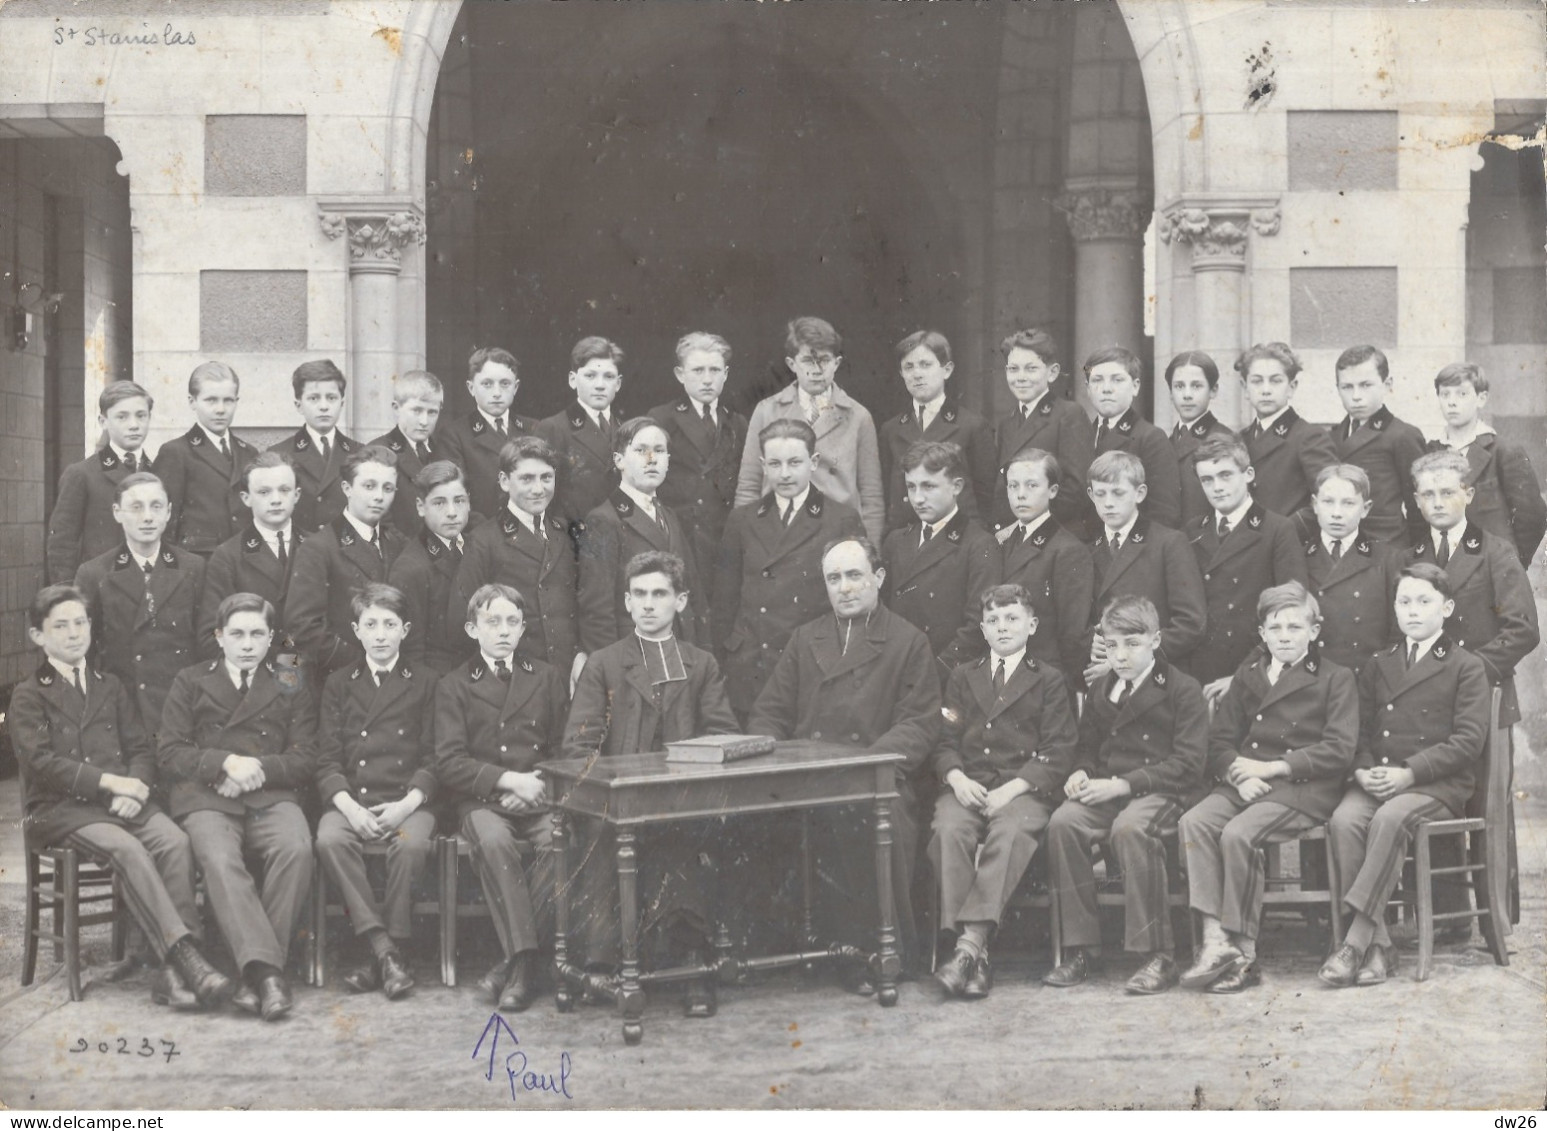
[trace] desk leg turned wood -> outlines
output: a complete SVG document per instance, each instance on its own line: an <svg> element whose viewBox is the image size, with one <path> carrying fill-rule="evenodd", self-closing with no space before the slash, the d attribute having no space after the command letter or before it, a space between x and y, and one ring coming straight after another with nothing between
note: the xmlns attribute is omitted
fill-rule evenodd
<svg viewBox="0 0 1547 1131"><path fill-rule="evenodd" d="M554 963L556 994L556 1006L559 1012L568 1013L573 1009L574 1001L568 979L568 937L570 926L571 899L568 852L569 821L562 811L554 810L551 821L550 861L554 877L554 914L555 918Z"/></svg>
<svg viewBox="0 0 1547 1131"><path fill-rule="evenodd" d="M619 887L622 957L618 1002L623 1021L622 1030L626 1045L637 1045L643 1037L642 1017L644 1001L639 979L637 873L636 835L632 830L620 829L615 833L617 874Z"/></svg>
<svg viewBox="0 0 1547 1131"><path fill-rule="evenodd" d="M900 973L900 958L898 954L895 921L895 907L892 872L892 827L890 802L878 799L875 803L875 866L879 915L878 920L879 947L877 977L877 999L882 1006L894 1006L898 999L897 983Z"/></svg>

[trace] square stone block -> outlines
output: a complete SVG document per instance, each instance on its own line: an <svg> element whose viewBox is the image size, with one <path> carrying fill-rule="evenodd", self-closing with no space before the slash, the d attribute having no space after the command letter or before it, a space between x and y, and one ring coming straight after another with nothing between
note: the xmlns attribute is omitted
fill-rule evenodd
<svg viewBox="0 0 1547 1131"><path fill-rule="evenodd" d="M307 124L305 115L275 115L208 115L205 120L205 187L208 194L219 196L267 196L304 194L306 190L307 156Z"/></svg>
<svg viewBox="0 0 1547 1131"><path fill-rule="evenodd" d="M1289 189L1299 191L1381 191L1398 189L1398 116L1396 112L1374 111L1292 111L1288 113Z"/></svg>
<svg viewBox="0 0 1547 1131"><path fill-rule="evenodd" d="M308 306L307 273L303 271L201 271L200 276L200 349L207 351L240 350L262 352L305 349L307 344Z"/></svg>
<svg viewBox="0 0 1547 1131"><path fill-rule="evenodd" d="M1385 348L1397 345L1398 308L1397 269L1393 267L1342 267L1334 268L1295 268L1290 270L1290 306L1291 344L1297 349L1341 349L1354 344L1366 343Z"/></svg>

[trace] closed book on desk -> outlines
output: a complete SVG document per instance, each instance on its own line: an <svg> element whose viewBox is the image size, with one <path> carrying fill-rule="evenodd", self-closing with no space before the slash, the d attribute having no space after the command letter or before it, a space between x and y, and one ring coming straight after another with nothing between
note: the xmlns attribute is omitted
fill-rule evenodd
<svg viewBox="0 0 1547 1131"><path fill-rule="evenodd" d="M701 736L667 743L666 761L672 762L715 763L732 762L769 753L775 749L776 740L770 736L729 734Z"/></svg>

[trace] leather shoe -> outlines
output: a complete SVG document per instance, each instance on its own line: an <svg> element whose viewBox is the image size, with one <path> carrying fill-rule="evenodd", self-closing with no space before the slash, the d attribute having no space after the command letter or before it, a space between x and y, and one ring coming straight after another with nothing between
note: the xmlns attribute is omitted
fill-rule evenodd
<svg viewBox="0 0 1547 1131"><path fill-rule="evenodd" d="M151 981L151 998L156 1004L170 1007L177 1010L196 1010L201 1006L197 996L188 987L174 966L169 963L154 971Z"/></svg>
<svg viewBox="0 0 1547 1131"><path fill-rule="evenodd" d="M1163 993L1177 984L1178 978L1178 969L1172 956L1164 953L1156 953L1137 971L1130 977L1125 986L1125 991L1130 994L1139 995L1153 995Z"/></svg>
<svg viewBox="0 0 1547 1131"><path fill-rule="evenodd" d="M399 950L391 949L381 956L378 962L381 983L384 994L390 1000L395 1000L405 995L416 983Z"/></svg>
<svg viewBox="0 0 1547 1131"><path fill-rule="evenodd" d="M505 985L509 978L514 959L505 959L494 966L476 982L476 989L493 1005L498 1005Z"/></svg>
<svg viewBox="0 0 1547 1131"><path fill-rule="evenodd" d="M294 1005L289 987L283 976L278 974L263 976L258 987L258 994L261 1005L261 1016L265 1022L277 1021L288 1014Z"/></svg>
<svg viewBox="0 0 1547 1131"><path fill-rule="evenodd" d="M1184 988L1197 989L1206 987L1233 965L1242 955L1238 948L1230 944L1217 947L1205 947L1198 952L1191 967L1180 976L1179 982Z"/></svg>
<svg viewBox="0 0 1547 1131"><path fill-rule="evenodd" d="M1324 983L1335 988L1345 988L1354 985L1363 960L1359 952L1351 945L1344 943L1324 962L1318 972L1318 978Z"/></svg>
<svg viewBox="0 0 1547 1131"><path fill-rule="evenodd" d="M1205 987L1205 992L1213 994L1233 994L1260 985L1262 980L1260 969L1256 961L1246 959L1244 955L1239 957L1223 972Z"/></svg>
<svg viewBox="0 0 1547 1131"><path fill-rule="evenodd" d="M362 964L346 972L342 978L344 984L352 993L367 993L378 989L380 985L376 964L372 962Z"/></svg>
<svg viewBox="0 0 1547 1131"><path fill-rule="evenodd" d="M1091 961L1084 948L1074 948L1063 963L1048 971L1042 978L1043 984L1058 988L1067 988L1083 983L1089 978L1091 971Z"/></svg>
<svg viewBox="0 0 1547 1131"><path fill-rule="evenodd" d="M988 996L993 986L993 972L986 952L977 959L962 991L962 996L969 1000L978 1000Z"/></svg>
<svg viewBox="0 0 1547 1131"><path fill-rule="evenodd" d="M243 980L238 986L231 999L230 1004L239 1009L257 1015L261 1015L261 1003L257 991Z"/></svg>
<svg viewBox="0 0 1547 1131"><path fill-rule="evenodd" d="M193 991L200 1005L206 1007L218 1007L230 998L236 989L236 981L226 975L210 963L188 936L173 945L169 954L174 970L180 974L185 985Z"/></svg>
<svg viewBox="0 0 1547 1131"><path fill-rule="evenodd" d="M973 954L961 947L957 947L949 958L935 970L933 977L946 992L953 996L961 996L975 969L976 959Z"/></svg>
<svg viewBox="0 0 1547 1131"><path fill-rule="evenodd" d="M1356 986L1368 986L1382 984L1395 972L1397 965L1397 955L1393 949L1389 954L1386 947L1372 944L1368 949L1363 962L1359 967L1355 980Z"/></svg>
<svg viewBox="0 0 1547 1131"><path fill-rule="evenodd" d="M521 952L513 961L509 976L498 999L497 1008L502 1012L523 1012L530 1006L535 996L535 981L531 967L532 952Z"/></svg>

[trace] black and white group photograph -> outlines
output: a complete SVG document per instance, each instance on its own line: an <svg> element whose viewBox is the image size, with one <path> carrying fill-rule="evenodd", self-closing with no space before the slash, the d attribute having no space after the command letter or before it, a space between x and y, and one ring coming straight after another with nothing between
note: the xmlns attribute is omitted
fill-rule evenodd
<svg viewBox="0 0 1547 1131"><path fill-rule="evenodd" d="M1547 9L1540 0L0 0L0 1100L11 1128L226 1128L279 1114L396 1127L430 1113L958 1111L1185 1120L1192 1111L1469 1113L1478 1126L1531 1128L1547 1100L1547 251Z"/></svg>

